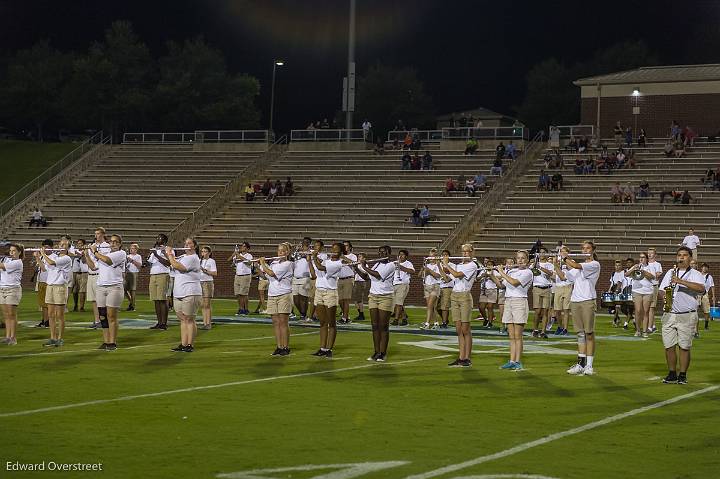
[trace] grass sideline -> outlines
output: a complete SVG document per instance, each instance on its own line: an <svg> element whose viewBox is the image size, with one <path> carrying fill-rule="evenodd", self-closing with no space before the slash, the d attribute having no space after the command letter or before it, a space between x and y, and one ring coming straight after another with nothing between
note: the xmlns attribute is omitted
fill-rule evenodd
<svg viewBox="0 0 720 479"><path fill-rule="evenodd" d="M339 332L333 361L309 356L318 344L316 328L292 327L290 358L270 358L274 344L270 325L225 323L198 334L196 353L170 353L180 336L176 325L164 332L130 328L134 324L145 329L152 315L150 301L141 296L137 312L120 314L123 321L117 352L97 351L101 333L82 327L91 313L70 313L64 348L48 350L40 346L48 331L25 326L38 321L33 292L25 292L20 312L17 347L0 346L0 364L4 380L0 393L0 423L1 477L45 477L49 472L5 472L6 462L103 463L103 472L52 472L56 477L251 477L235 472L262 469L282 469L276 472L256 472L254 477L307 479L335 471L337 478L461 477L518 474L557 478L656 477L714 477L720 453L719 391L715 390L512 454L512 448L540 438L720 384L720 324L716 323L695 342L688 386L662 385L657 378L665 373L661 338L638 339L610 327L608 318L599 319L599 343L595 377L572 377L565 374L574 346L571 339L526 340L526 346L549 343L545 351L526 354L524 361L527 370L516 373L497 369L507 357L506 339L477 332L473 368L464 371L445 367L453 352L429 348L434 344L452 345L454 338L392 332L388 364L368 363L371 341L368 332ZM507 450L507 456L438 475L427 473ZM231 317L236 309L233 300L216 300L215 314ZM424 309L410 309L411 323L420 324ZM65 409L38 412L28 411L57 406ZM343 465L332 468L316 468L312 465Z"/></svg>
<svg viewBox="0 0 720 479"><path fill-rule="evenodd" d="M0 140L0 158L2 162L3 173L0 177L0 202L9 197L26 184L62 158L79 145L74 143L43 143L27 141L5 140Z"/></svg>

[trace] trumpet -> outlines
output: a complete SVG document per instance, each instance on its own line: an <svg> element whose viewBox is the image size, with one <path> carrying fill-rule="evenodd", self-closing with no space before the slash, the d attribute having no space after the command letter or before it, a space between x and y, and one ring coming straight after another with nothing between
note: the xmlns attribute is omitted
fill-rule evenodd
<svg viewBox="0 0 720 479"><path fill-rule="evenodd" d="M645 278L644 271L641 266L639 268L634 270L631 274L631 278L638 281L643 279Z"/></svg>
<svg viewBox="0 0 720 479"><path fill-rule="evenodd" d="M384 257L380 258L364 261L367 264L371 264L384 261L390 259L389 257ZM349 266L353 266L362 264L363 262L360 261L354 261L356 262L344 263L344 265Z"/></svg>

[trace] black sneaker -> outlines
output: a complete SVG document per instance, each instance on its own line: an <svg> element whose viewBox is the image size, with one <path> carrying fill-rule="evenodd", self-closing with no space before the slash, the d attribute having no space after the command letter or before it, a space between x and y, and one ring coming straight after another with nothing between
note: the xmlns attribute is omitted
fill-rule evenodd
<svg viewBox="0 0 720 479"><path fill-rule="evenodd" d="M113 351L117 349L117 347L116 343L109 343L108 345L107 343L105 350L108 351Z"/></svg>
<svg viewBox="0 0 720 479"><path fill-rule="evenodd" d="M471 367L472 365L472 364L471 360L467 359L465 360L463 360L459 361L459 366L462 367Z"/></svg>
<svg viewBox="0 0 720 479"><path fill-rule="evenodd" d="M678 382L678 378L676 374L677 373L671 372L662 380L663 383L670 384L675 384Z"/></svg>
<svg viewBox="0 0 720 479"><path fill-rule="evenodd" d="M167 330L168 328L167 324L160 324L157 329L160 330Z"/></svg>
<svg viewBox="0 0 720 479"><path fill-rule="evenodd" d="M332 350L328 350L324 352L324 357L328 358L332 358L333 357L333 353Z"/></svg>
<svg viewBox="0 0 720 479"><path fill-rule="evenodd" d="M131 305L127 307L126 311L135 311L135 307Z"/></svg>
<svg viewBox="0 0 720 479"><path fill-rule="evenodd" d="M281 349L280 348L276 348L272 354L270 355L273 356L279 356L281 351Z"/></svg>
<svg viewBox="0 0 720 479"><path fill-rule="evenodd" d="M41 328L45 327L45 325L44 321L41 320L35 327L37 328Z"/></svg>
<svg viewBox="0 0 720 479"><path fill-rule="evenodd" d="M171 348L171 351L178 352L184 352L185 346L181 344L180 343L177 347L173 348Z"/></svg>
<svg viewBox="0 0 720 479"><path fill-rule="evenodd" d="M688 383L686 373L680 373L677 378L677 384L681 384L683 385Z"/></svg>
<svg viewBox="0 0 720 479"><path fill-rule="evenodd" d="M377 358L379 354L380 353L375 352L372 356L367 358L367 361L375 361Z"/></svg>
<svg viewBox="0 0 720 479"><path fill-rule="evenodd" d="M398 325L403 326L408 326L409 324L407 320L404 320Z"/></svg>
<svg viewBox="0 0 720 479"><path fill-rule="evenodd" d="M321 350L323 349L318 349L316 352L311 354L312 355L318 357L324 356L325 355L325 351Z"/></svg>
<svg viewBox="0 0 720 479"><path fill-rule="evenodd" d="M384 353L379 353L376 358L375 361L378 362L385 362L386 360L386 354Z"/></svg>
<svg viewBox="0 0 720 479"><path fill-rule="evenodd" d="M96 349L102 350L106 350L108 346L108 344L107 343L103 343Z"/></svg>
<svg viewBox="0 0 720 479"><path fill-rule="evenodd" d="M290 348L281 348L279 354L281 356L289 356L291 351L290 352Z"/></svg>
<svg viewBox="0 0 720 479"><path fill-rule="evenodd" d="M390 325L395 326L397 326L399 324L397 320L392 320L394 321L391 321Z"/></svg>
<svg viewBox="0 0 720 479"><path fill-rule="evenodd" d="M449 365L447 366L452 367L459 367L460 363L460 359L459 358L447 364Z"/></svg>
<svg viewBox="0 0 720 479"><path fill-rule="evenodd" d="M152 330L159 329L160 329L160 326L162 326L158 323L157 323L153 326L148 328Z"/></svg>
<svg viewBox="0 0 720 479"><path fill-rule="evenodd" d="M364 313L359 313L357 317L353 318L353 321L363 321L365 320Z"/></svg>
<svg viewBox="0 0 720 479"><path fill-rule="evenodd" d="M537 336L538 338L547 339L548 337L546 333L542 331L540 331Z"/></svg>
<svg viewBox="0 0 720 479"><path fill-rule="evenodd" d="M183 352L190 353L194 351L194 349L193 345L186 345L183 350Z"/></svg>

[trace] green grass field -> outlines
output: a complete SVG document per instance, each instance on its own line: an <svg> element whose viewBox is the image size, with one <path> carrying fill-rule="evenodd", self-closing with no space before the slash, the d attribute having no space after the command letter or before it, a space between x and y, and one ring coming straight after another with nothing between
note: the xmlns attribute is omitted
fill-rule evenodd
<svg viewBox="0 0 720 479"><path fill-rule="evenodd" d="M79 145L72 143L41 143L26 141L2 140L0 144L0 156L3 172L0 176L0 201L4 200L56 162Z"/></svg>
<svg viewBox="0 0 720 479"><path fill-rule="evenodd" d="M372 341L367 331L340 331L333 360L309 356L318 348L316 328L293 326L290 357L269 357L274 347L270 325L227 323L199 332L194 354L169 352L179 341L177 325L166 331L146 330L151 321L151 302L141 299L137 313L123 313L117 352L98 351L100 332L83 327L90 313L70 313L65 347L49 350L40 346L48 330L29 327L38 320L32 291L24 293L17 346L0 346L0 365L3 381L0 391L0 477L211 478L446 478L606 478L617 477L700 478L717 477L720 460L720 373L720 324L716 323L695 342L688 385L663 385L658 379L666 373L662 345L658 334L644 340L609 326L609 319L601 317L594 377L572 377L564 372L574 359L573 338L527 339L523 372L498 370L507 357L506 337L477 329L472 369L452 369L445 366L454 356L455 336L392 332L388 363L369 363ZM102 463L102 472L7 472L7 463ZM230 317L236 309L231 300L216 300L215 315ZM425 310L412 309L410 321L418 325Z"/></svg>

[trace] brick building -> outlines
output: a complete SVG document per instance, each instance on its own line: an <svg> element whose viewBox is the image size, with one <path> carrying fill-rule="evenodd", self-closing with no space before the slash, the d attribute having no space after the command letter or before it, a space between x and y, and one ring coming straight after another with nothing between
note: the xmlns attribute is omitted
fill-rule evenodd
<svg viewBox="0 0 720 479"><path fill-rule="evenodd" d="M581 88L581 123L599 128L601 138L611 136L616 122L620 121L624 127L630 126L634 131L644 128L649 137L668 137L670 124L674 119L682 127L689 126L702 136L715 135L720 128L720 64L649 67L580 79L573 83Z"/></svg>

